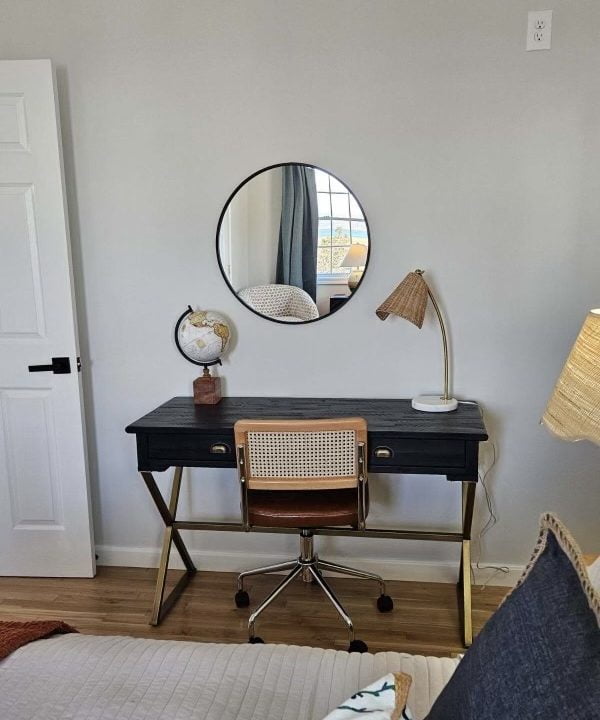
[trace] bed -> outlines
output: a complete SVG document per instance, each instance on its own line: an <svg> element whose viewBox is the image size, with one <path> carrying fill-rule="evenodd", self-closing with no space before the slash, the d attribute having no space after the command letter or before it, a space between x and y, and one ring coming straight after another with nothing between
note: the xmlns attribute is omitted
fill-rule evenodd
<svg viewBox="0 0 600 720"><path fill-rule="evenodd" d="M0 662L0 719L5 720L188 720L320 720L332 709L358 690L391 671L405 671L413 677L409 703L417 720L421 720L456 667L457 659L416 656L393 652L366 654L284 645L217 644L77 634L67 634L36 641L22 647Z"/></svg>

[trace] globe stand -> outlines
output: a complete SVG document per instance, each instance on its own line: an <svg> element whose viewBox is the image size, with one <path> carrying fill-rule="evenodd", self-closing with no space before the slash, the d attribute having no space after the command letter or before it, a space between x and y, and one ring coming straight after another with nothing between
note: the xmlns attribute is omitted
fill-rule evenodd
<svg viewBox="0 0 600 720"><path fill-rule="evenodd" d="M203 375L195 379L193 383L194 397L194 403L201 405L213 405L218 403L221 399L221 378L216 376L211 375L209 367L213 365L221 365L221 360L218 359L210 363L203 363Z"/></svg>
<svg viewBox="0 0 600 720"><path fill-rule="evenodd" d="M211 375L209 367L222 364L219 357L224 351L230 338L230 331L226 321L217 313L206 311L194 311L191 305L188 305L186 310L179 317L175 326L174 337L175 344L178 350L189 362L204 367L203 375L193 381L194 403L200 405L215 405L221 400L221 378ZM212 336L209 340L208 347L203 337L188 336L183 347L180 341L180 328L188 316L195 316L189 320L199 330L209 331ZM187 325L183 325L185 331L189 333L189 328L185 330ZM214 348L215 344L220 344L220 348ZM190 346L196 351L189 350Z"/></svg>

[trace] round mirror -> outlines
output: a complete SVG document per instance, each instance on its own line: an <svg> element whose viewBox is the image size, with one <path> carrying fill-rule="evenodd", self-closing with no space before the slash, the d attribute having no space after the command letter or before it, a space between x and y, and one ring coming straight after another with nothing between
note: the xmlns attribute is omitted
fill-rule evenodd
<svg viewBox="0 0 600 720"><path fill-rule="evenodd" d="M231 290L249 309L265 318L282 323L312 322L333 313L347 303L359 286L369 258L369 230L367 220L361 205L347 186L328 171L304 163L285 163L260 170L242 182L230 196L220 216L217 232L217 252L220 268Z"/></svg>

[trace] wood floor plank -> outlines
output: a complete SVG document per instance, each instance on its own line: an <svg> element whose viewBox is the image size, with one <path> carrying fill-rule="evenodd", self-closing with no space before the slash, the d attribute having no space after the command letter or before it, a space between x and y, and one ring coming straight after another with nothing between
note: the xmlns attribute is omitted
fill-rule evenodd
<svg viewBox="0 0 600 720"><path fill-rule="evenodd" d="M210 642L245 642L247 638L247 620L251 610L279 583L280 576L252 577L247 585L251 600L250 608L236 609L233 600L236 576L232 573L198 572L170 613L158 628L149 625L156 573L154 569L100 567L95 579L51 578L0 578L0 619L28 619L57 618L72 624L83 633L127 635L165 639L180 639ZM370 651L394 650L420 654L445 655L462 651L455 586L448 584L389 581L388 592L394 599L394 611L383 615L376 610L377 587L370 581L332 577L327 579L354 621L356 636L368 644ZM257 632L265 641L340 649L345 649L348 643L346 631L335 611L317 586L297 581L267 609L257 622ZM473 587L473 621L476 633L496 609L508 590L500 587ZM179 572L170 570L168 583L171 588L179 576Z"/></svg>

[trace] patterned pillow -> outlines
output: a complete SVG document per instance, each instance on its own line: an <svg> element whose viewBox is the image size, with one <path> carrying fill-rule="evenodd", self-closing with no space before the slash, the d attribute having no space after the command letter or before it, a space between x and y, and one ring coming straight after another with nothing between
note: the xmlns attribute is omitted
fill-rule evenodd
<svg viewBox="0 0 600 720"><path fill-rule="evenodd" d="M390 673L354 695L329 714L324 720L348 720L355 719L364 715L368 716L369 720L412 720L412 716L406 706L406 702L412 679L406 673Z"/></svg>
<svg viewBox="0 0 600 720"><path fill-rule="evenodd" d="M427 720L590 720L600 718L600 595L593 587L587 574L579 549L567 530L555 516L548 514L542 516L540 536L527 570L515 588L488 622L462 660L428 715Z"/></svg>

